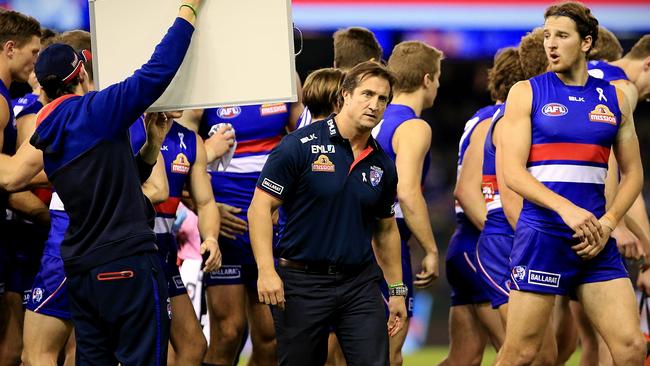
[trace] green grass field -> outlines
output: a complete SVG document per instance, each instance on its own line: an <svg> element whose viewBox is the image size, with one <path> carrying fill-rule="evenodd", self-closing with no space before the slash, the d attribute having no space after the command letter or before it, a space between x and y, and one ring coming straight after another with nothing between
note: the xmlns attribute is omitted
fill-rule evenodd
<svg viewBox="0 0 650 366"><path fill-rule="evenodd" d="M435 366L445 358L448 351L448 347L439 346L435 347L429 347L415 353L405 356L404 361L404 366ZM495 351L490 348L485 352L482 364L486 366L492 365L496 355ZM579 362L580 350L578 349L564 366L578 366ZM247 364L246 360L242 357L239 363L240 366L244 366Z"/></svg>
<svg viewBox="0 0 650 366"><path fill-rule="evenodd" d="M404 357L404 366L435 366L445 358L448 351L447 347L437 346L439 347L430 347ZM482 364L488 366L492 364L496 356L496 352L490 348L485 352ZM579 349L570 359L564 366L579 366Z"/></svg>

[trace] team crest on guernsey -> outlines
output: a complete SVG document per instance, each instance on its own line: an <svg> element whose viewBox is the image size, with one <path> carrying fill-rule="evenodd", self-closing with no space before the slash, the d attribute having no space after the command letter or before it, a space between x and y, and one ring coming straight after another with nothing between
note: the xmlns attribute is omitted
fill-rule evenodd
<svg viewBox="0 0 650 366"><path fill-rule="evenodd" d="M568 108L562 104L558 103L548 103L542 107L542 113L547 116L552 117L557 117L565 115L568 113Z"/></svg>
<svg viewBox="0 0 650 366"><path fill-rule="evenodd" d="M492 182L482 182L482 193L484 197L486 203L492 202L494 200L495 190L493 185Z"/></svg>
<svg viewBox="0 0 650 366"><path fill-rule="evenodd" d="M186 155L182 153L179 153L176 157L172 163L172 169L171 169L173 173L185 174L189 174L188 173L190 169L190 164L188 159Z"/></svg>
<svg viewBox="0 0 650 366"><path fill-rule="evenodd" d="M278 103L274 104L267 104L261 105L260 110L261 117L262 116L267 116L276 114L285 113L287 112L287 105L284 103Z"/></svg>
<svg viewBox="0 0 650 366"><path fill-rule="evenodd" d="M377 186L380 182L383 174L383 170L380 168L376 166L371 166L370 169L370 182L372 186Z"/></svg>
<svg viewBox="0 0 650 366"><path fill-rule="evenodd" d="M526 271L526 267L524 266L517 266L512 269L512 277L515 281L520 282L525 278Z"/></svg>
<svg viewBox="0 0 650 366"><path fill-rule="evenodd" d="M233 106L231 107L222 107L217 109L217 114L220 118L225 119L231 119L237 117L241 112L241 108L237 106Z"/></svg>
<svg viewBox="0 0 650 366"><path fill-rule="evenodd" d="M598 104L589 114L589 120L593 122L600 122L614 125L618 124L615 116L609 109L606 105L602 104Z"/></svg>
<svg viewBox="0 0 650 366"><path fill-rule="evenodd" d="M317 159L317 160L312 163L312 171L319 172L334 172L335 170L335 166L331 161L328 156L324 155L319 155Z"/></svg>

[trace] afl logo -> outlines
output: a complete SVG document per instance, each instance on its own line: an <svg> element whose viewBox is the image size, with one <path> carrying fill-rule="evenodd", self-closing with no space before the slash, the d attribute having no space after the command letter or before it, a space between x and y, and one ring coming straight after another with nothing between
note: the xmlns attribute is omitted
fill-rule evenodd
<svg viewBox="0 0 650 366"><path fill-rule="evenodd" d="M225 119L231 119L237 117L241 112L241 108L236 106L232 107L224 107L218 108L217 113L220 118Z"/></svg>
<svg viewBox="0 0 650 366"><path fill-rule="evenodd" d="M547 116L552 117L556 117L566 115L568 112L568 108L565 106L559 103L549 103L545 105L544 105L542 109L542 113Z"/></svg>

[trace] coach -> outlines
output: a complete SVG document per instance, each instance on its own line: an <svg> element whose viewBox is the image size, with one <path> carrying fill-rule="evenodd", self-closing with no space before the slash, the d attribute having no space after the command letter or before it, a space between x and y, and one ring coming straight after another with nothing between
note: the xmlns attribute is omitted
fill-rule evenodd
<svg viewBox="0 0 650 366"><path fill-rule="evenodd" d="M405 317L405 301L406 289L401 282L401 264L399 234L393 214L397 180L395 165L371 136L371 131L381 120L385 109L391 98L394 78L383 66L373 62L365 62L350 70L342 84L343 107L338 115L311 125L286 136L271 154L262 171L248 214L252 247L259 270L258 289L259 301L271 304L277 336L280 365L323 365L326 359L329 326L334 326L348 365L388 365L388 336L398 332ZM272 215L280 207L286 224L276 251L279 269L275 269L272 245ZM378 284L381 277L379 263L391 288L388 329L386 323L386 314Z"/></svg>

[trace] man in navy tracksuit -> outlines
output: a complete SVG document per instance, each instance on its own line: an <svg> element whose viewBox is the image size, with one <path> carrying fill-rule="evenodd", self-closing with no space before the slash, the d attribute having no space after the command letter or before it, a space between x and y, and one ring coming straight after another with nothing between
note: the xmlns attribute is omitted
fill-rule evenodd
<svg viewBox="0 0 650 366"><path fill-rule="evenodd" d="M140 155L133 159L127 129L165 90L181 65L193 34L196 9L201 0L191 0L182 5L177 18L147 64L124 81L97 92L88 92L88 81L81 56L68 46L60 44L52 45L42 52L35 67L37 77L44 90L53 101L42 110L37 119L37 129L30 142L17 156L19 171L10 172L8 168L0 168L0 184L10 190L17 189L43 168L62 200L70 217L70 223L61 247L61 252L68 281L71 310L77 338L77 365L166 365L171 310L164 273L156 254L155 236L151 226L154 216L153 207L140 190L141 178L151 172L152 163ZM0 165L7 166L8 161L2 156Z"/></svg>

